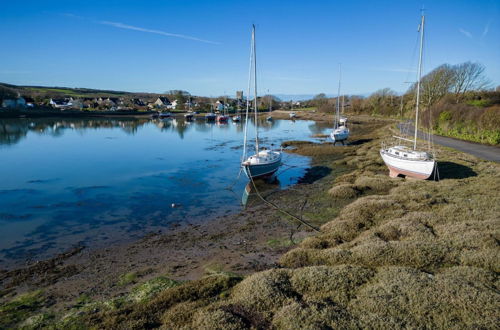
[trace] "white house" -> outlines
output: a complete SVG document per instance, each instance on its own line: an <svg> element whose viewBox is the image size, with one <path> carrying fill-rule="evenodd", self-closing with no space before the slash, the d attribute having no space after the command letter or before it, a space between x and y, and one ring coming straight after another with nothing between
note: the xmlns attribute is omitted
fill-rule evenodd
<svg viewBox="0 0 500 330"><path fill-rule="evenodd" d="M223 111L225 106L223 101L219 100L217 100L215 104L215 107L216 111Z"/></svg>
<svg viewBox="0 0 500 330"><path fill-rule="evenodd" d="M51 98L49 102L50 105L55 108L61 109L65 109L69 108L73 106L71 99L70 100L66 99L53 99Z"/></svg>

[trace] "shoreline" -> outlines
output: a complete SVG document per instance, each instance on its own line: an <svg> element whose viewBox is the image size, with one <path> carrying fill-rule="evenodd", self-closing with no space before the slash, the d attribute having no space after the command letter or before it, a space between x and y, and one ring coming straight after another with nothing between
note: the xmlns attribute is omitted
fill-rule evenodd
<svg viewBox="0 0 500 330"><path fill-rule="evenodd" d="M160 233L151 233L136 241L98 249L76 249L47 260L39 261L21 268L0 271L1 292L7 292L0 295L0 302L18 293L26 292L38 288L50 293L57 302L58 308L67 308L82 294L93 297L97 295L103 299L122 294L134 284L162 275L166 275L175 280L195 280L211 272L232 272L245 275L266 269L274 268L281 255L312 233L304 228L296 229L297 225L282 217L277 211L250 198L249 205L244 211L235 214L218 217L202 223L170 226ZM302 210L293 204L311 194L321 192L326 187L318 181L325 176L339 175L330 172L324 173L324 162L320 156L308 155L312 157L311 168L306 171L305 179L286 189L263 192L266 197L280 205L285 205L294 213L299 214ZM118 285L120 277L128 274L135 279L123 286ZM347 149L339 147L334 152L340 160ZM333 170L339 173L346 172L350 166L343 166ZM323 119L314 118L300 118L310 120ZM27 273L35 275L28 278Z"/></svg>
<svg viewBox="0 0 500 330"><path fill-rule="evenodd" d="M392 133L391 121L369 118L351 117L352 138L350 145L334 147L328 143L288 141L294 147L290 152L312 157L311 169L302 182L285 190L266 194L266 198L322 229L320 233L314 233L291 224L275 210L261 204L254 204L238 215L218 218L214 222L186 228L172 228L170 232L152 235L130 245L113 247L96 252L78 251L64 260L47 263L54 268L40 267L41 278L27 270L31 276L9 289L4 273L0 273L2 284L0 306L16 306L22 301L26 310L10 312L17 325L72 327L135 328L168 326L193 328L203 320L209 327L234 325L236 321L259 328L282 325L306 327L312 324L346 328L382 327L390 319L394 327L410 323L419 326L494 324L497 303L494 280L498 267L498 244L494 238L497 227L498 198L488 185L498 185L499 164L480 160L471 155L439 147L441 182L388 178L386 168L378 154L380 141ZM430 301L437 308L430 310L426 307ZM480 311L471 307L479 305L486 307ZM442 313L443 307L451 312Z"/></svg>

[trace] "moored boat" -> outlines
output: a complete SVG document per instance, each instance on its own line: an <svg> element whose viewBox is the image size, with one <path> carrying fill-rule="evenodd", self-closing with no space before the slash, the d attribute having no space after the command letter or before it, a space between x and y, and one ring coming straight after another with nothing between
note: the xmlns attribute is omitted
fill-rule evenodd
<svg viewBox="0 0 500 330"><path fill-rule="evenodd" d="M245 173L248 177L256 178L269 176L275 173L281 164L281 153L278 151L266 150L262 150L257 154L253 155L249 157L244 161L242 163Z"/></svg>
<svg viewBox="0 0 500 330"><path fill-rule="evenodd" d="M268 91L269 99L269 113L267 117L266 118L267 121L272 121L273 119L271 115L272 111L272 97L269 93L269 89Z"/></svg>
<svg viewBox="0 0 500 330"><path fill-rule="evenodd" d="M281 164L281 152L266 149L262 150L259 149L257 99L257 77L256 58L255 35L255 27L253 24L252 29L252 38L250 60L250 71L248 89L248 95L250 95L250 89L252 78L252 67L253 69L254 95L254 104L253 108L254 112L255 132L255 154L247 157L247 132L249 120L248 119L250 107L250 101L247 97L246 114L243 154L241 165L247 177L251 179L270 176L274 174L277 171Z"/></svg>
<svg viewBox="0 0 500 330"><path fill-rule="evenodd" d="M205 114L205 119L208 121L215 121L216 117L217 117L215 113L209 113Z"/></svg>
<svg viewBox="0 0 500 330"><path fill-rule="evenodd" d="M425 151L417 149L418 120L419 116L420 91L420 87L422 68L422 59L423 49L425 16L422 14L421 19L421 23L419 27L420 37L420 49L417 81L415 115L414 136L413 140L402 137L394 137L403 141L412 142L413 146L410 147L398 144L393 146L385 147L383 144L380 154L389 171L390 177L396 177L400 175L420 179L427 179L431 177L433 173L437 173L437 163L434 156L430 151L431 144L428 140L429 151Z"/></svg>
<svg viewBox="0 0 500 330"><path fill-rule="evenodd" d="M406 146L397 145L391 147L383 148L379 151L384 162L389 169L389 173L390 177L396 177L400 175L421 179L429 179L435 170L436 163L432 154L428 152L414 150Z"/></svg>
<svg viewBox="0 0 500 330"><path fill-rule="evenodd" d="M217 117L217 121L220 123L227 123L229 119L229 117L225 115L218 115Z"/></svg>
<svg viewBox="0 0 500 330"><path fill-rule="evenodd" d="M334 145L338 142L342 142L343 145L348 138L349 138L350 132L349 128L347 128L347 119L340 116L340 99L341 77L341 67L339 64L339 78L337 98L336 107L336 113L334 119L334 126L332 131L330 134L330 138L334 141Z"/></svg>

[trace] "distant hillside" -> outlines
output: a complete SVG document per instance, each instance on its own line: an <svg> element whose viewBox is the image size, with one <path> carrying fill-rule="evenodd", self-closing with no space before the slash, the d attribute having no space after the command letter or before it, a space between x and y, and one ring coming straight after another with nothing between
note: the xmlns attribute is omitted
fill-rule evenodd
<svg viewBox="0 0 500 330"><path fill-rule="evenodd" d="M59 97L94 97L101 96L112 97L121 96L144 95L150 93L133 93L122 91L104 90L85 88L52 87L40 86L21 86L3 83L0 83L0 90L13 92L25 96L34 97L38 96Z"/></svg>

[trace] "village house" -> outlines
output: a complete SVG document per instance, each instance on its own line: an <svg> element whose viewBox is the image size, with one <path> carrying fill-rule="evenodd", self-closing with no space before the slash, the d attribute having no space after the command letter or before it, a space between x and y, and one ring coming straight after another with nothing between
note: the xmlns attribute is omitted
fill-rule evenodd
<svg viewBox="0 0 500 330"><path fill-rule="evenodd" d="M218 111L223 111L225 106L224 102L221 100L217 100L215 104L215 110Z"/></svg>
<svg viewBox="0 0 500 330"><path fill-rule="evenodd" d="M160 96L160 97L156 98L158 99L154 102L156 108L167 108L170 106L172 106L172 104L168 98ZM176 102L175 100L174 102Z"/></svg>
<svg viewBox="0 0 500 330"><path fill-rule="evenodd" d="M131 102L134 106L138 106L141 107L146 106L145 102L141 99L137 98L133 98L131 101Z"/></svg>
<svg viewBox="0 0 500 330"><path fill-rule="evenodd" d="M72 107L72 99L55 99L51 98L49 101L49 105L53 107L54 108L60 109L62 110L67 109Z"/></svg>

